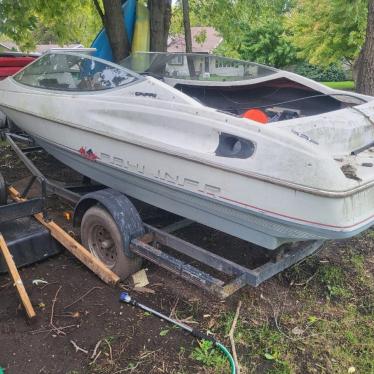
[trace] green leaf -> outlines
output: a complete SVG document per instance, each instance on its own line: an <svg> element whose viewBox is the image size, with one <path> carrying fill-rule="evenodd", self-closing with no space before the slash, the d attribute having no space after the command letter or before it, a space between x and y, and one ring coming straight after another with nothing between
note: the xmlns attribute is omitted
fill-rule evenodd
<svg viewBox="0 0 374 374"><path fill-rule="evenodd" d="M43 0L25 0L21 1L9 0L0 0L0 34L11 39L18 44L21 49L26 51L33 50L36 44L58 44L81 43L88 47L102 26L100 18L96 11L92 0L51 0L47 1Z"/></svg>
<svg viewBox="0 0 374 374"><path fill-rule="evenodd" d="M161 330L159 335L162 336L166 336L169 332L169 330L167 329L163 330Z"/></svg>
<svg viewBox="0 0 374 374"><path fill-rule="evenodd" d="M267 360L273 360L271 361L275 360L275 357L269 353L265 353L264 356Z"/></svg>

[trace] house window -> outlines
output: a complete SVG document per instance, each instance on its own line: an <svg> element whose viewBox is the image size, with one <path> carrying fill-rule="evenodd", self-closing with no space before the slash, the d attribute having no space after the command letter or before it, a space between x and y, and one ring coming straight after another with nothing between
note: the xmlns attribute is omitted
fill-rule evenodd
<svg viewBox="0 0 374 374"><path fill-rule="evenodd" d="M235 62L227 60L216 60L215 63L216 68L239 68L239 64Z"/></svg>
<svg viewBox="0 0 374 374"><path fill-rule="evenodd" d="M183 65L184 60L183 55L176 55L176 56L172 58L169 62L170 65Z"/></svg>

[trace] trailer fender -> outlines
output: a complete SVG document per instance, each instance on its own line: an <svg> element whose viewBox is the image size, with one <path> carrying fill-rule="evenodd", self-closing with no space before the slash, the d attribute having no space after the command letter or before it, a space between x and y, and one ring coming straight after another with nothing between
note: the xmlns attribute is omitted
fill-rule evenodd
<svg viewBox="0 0 374 374"><path fill-rule="evenodd" d="M142 220L141 219L137 210L128 198L123 194L109 188L89 193L81 197L76 206L74 211L73 222L73 226L79 226L86 211L93 206L98 204L105 208L112 216L122 234L124 252L128 257L133 257L134 255L130 250L130 243L132 239L143 236L145 232Z"/></svg>

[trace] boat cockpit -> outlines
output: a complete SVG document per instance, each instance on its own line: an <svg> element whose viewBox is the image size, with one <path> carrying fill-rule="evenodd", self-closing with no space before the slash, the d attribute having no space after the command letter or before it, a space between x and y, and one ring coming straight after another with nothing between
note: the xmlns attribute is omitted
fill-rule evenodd
<svg viewBox="0 0 374 374"><path fill-rule="evenodd" d="M364 103L367 100L353 94L335 91L315 82L292 73L255 63L207 54L142 52L134 54L121 62L121 65L142 75L149 75L157 78L195 99L207 106L238 116L246 116L248 111L263 112L268 122L276 122L288 119L316 115Z"/></svg>

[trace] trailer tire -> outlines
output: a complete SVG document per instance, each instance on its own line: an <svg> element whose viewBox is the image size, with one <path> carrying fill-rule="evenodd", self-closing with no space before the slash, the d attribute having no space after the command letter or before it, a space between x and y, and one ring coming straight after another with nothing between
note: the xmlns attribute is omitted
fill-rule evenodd
<svg viewBox="0 0 374 374"><path fill-rule="evenodd" d="M122 235L116 223L110 213L105 209L96 205L87 210L83 217L81 225L81 237L82 243L92 254L98 258L110 269L122 279L125 279L140 269L142 262L142 258L138 256L129 257L125 253L123 245Z"/></svg>

